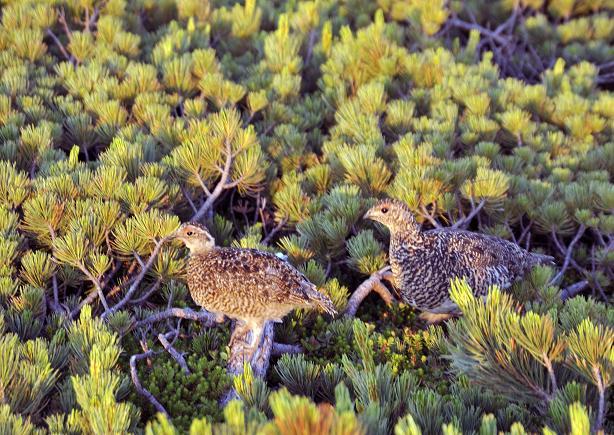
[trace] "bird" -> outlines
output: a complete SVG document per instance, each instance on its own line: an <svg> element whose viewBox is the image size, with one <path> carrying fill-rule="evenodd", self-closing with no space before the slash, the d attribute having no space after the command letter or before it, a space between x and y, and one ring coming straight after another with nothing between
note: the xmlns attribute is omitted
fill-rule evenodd
<svg viewBox="0 0 614 435"><path fill-rule="evenodd" d="M476 296L483 297L487 295L489 287L495 285L505 290L536 266L544 264L554 264L554 257L530 252L509 241L493 236L462 230L447 228L440 228L423 231L408 206L401 201L393 199L384 199L379 201L366 212L364 218L378 222L386 226L390 232L389 258L394 284L398 289L401 300L422 312L419 317L429 323L438 323L460 314L458 307L450 298L449 293L452 279L465 279Z"/></svg>
<svg viewBox="0 0 614 435"><path fill-rule="evenodd" d="M332 301L318 290L303 274L291 265L274 254L255 249L218 247L214 238L204 226L193 222L181 224L171 238L180 240L189 249L189 258L187 264L187 283L191 296L196 303L216 316L216 321L222 321L226 317L237 320L245 327L252 331L251 343L247 343L248 354L252 354L259 346L265 325L267 321L281 322L283 317L295 309L317 309L334 316L336 311ZM230 342L231 348L238 334L239 328L234 329Z"/></svg>

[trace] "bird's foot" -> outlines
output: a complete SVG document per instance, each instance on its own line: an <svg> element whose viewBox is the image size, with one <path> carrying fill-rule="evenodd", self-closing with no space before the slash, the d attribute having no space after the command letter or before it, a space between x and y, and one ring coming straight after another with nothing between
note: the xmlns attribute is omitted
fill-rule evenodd
<svg viewBox="0 0 614 435"><path fill-rule="evenodd" d="M456 315L453 313L434 313L425 311L420 314L419 317L421 320L425 321L427 325L437 324L449 319Z"/></svg>

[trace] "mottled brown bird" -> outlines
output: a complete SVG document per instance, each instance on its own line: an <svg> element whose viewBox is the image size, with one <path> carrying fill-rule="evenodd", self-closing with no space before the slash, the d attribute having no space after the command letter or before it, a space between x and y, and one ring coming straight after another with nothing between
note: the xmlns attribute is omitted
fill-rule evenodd
<svg viewBox="0 0 614 435"><path fill-rule="evenodd" d="M476 296L485 296L490 285L496 285L504 289L510 287L513 282L521 278L535 266L541 264L553 264L553 257L529 252L510 242L496 237L467 231L451 229L437 229L423 231L406 204L396 200L386 199L380 201L367 212L364 217L381 223L388 227L391 236L389 250L390 264L395 282L403 301L422 311L421 317L431 323L444 320L458 313L458 307L449 298L450 282L454 277L465 278Z"/></svg>
<svg viewBox="0 0 614 435"><path fill-rule="evenodd" d="M314 308L322 310L332 315L337 314L332 301L324 295L301 273L289 264L273 254L253 249L231 248L216 247L214 239L204 227L194 223L185 223L177 230L174 236L183 242L190 251L187 272L187 281L191 296L198 305L215 314L222 320L224 315L240 321L252 331L252 341L249 347L254 351L260 343L264 326L267 321L280 321L287 314L296 308Z"/></svg>

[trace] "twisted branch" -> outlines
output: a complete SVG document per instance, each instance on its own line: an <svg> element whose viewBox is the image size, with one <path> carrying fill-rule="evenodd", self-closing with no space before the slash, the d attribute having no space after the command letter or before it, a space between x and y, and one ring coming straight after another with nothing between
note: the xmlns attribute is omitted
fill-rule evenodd
<svg viewBox="0 0 614 435"><path fill-rule="evenodd" d="M157 400L153 394L143 387L138 376L136 365L138 361L148 358L156 354L153 350L149 350L149 351L139 354L132 355L130 359L130 368L131 378L134 386L137 392L151 403L157 411L167 416L168 417L169 415L163 405Z"/></svg>
<svg viewBox="0 0 614 435"><path fill-rule="evenodd" d="M158 334L158 339L164 348L179 365L187 375L191 374L191 373L183 355L175 349L165 336L165 334Z"/></svg>
<svg viewBox="0 0 614 435"><path fill-rule="evenodd" d="M351 317L356 315L359 306L371 291L375 291L388 304L392 303L394 298L387 288L382 284L382 280L387 280L392 282L392 273L389 266L388 266L374 273L357 288L352 294L348 301L344 314Z"/></svg>

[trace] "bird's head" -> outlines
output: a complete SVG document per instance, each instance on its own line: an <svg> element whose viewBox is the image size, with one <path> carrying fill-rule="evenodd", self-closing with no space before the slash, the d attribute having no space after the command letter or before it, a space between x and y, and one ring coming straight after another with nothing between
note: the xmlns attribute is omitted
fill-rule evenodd
<svg viewBox="0 0 614 435"><path fill-rule="evenodd" d="M419 227L414 216L407 205L399 200L391 199L384 199L379 201L367 211L363 218L379 222L387 227L391 233L395 233L408 230L412 232L419 231Z"/></svg>
<svg viewBox="0 0 614 435"><path fill-rule="evenodd" d="M214 239L204 226L196 223L189 223L189 222L181 225L173 235L173 238L181 240L190 251L191 254L205 253L211 251L215 246L215 241Z"/></svg>

